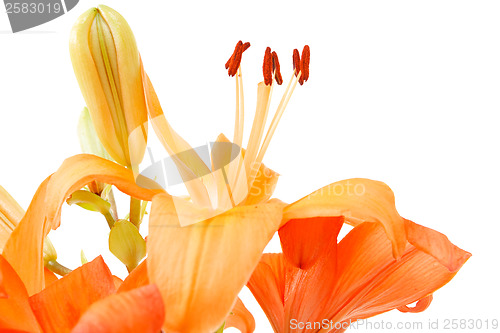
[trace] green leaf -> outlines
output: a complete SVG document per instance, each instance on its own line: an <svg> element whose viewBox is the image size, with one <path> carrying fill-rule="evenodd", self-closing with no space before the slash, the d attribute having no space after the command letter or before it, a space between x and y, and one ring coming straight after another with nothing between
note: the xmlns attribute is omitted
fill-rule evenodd
<svg viewBox="0 0 500 333"><path fill-rule="evenodd" d="M114 225L110 232L109 239L109 250L124 264L125 264L129 272L135 268L146 255L146 243L135 226L130 222L126 220L119 220Z"/></svg>

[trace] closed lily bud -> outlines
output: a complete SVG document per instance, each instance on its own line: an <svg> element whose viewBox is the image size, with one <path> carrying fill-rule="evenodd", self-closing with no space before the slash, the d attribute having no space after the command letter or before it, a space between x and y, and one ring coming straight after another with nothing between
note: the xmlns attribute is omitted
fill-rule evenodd
<svg viewBox="0 0 500 333"><path fill-rule="evenodd" d="M147 141L147 111L141 75L141 61L134 36L128 24L122 16L114 10L106 6L101 5L87 11L79 17L71 32L70 41L70 53L74 71L87 106L98 137L106 150L117 163L135 169L143 159Z"/></svg>

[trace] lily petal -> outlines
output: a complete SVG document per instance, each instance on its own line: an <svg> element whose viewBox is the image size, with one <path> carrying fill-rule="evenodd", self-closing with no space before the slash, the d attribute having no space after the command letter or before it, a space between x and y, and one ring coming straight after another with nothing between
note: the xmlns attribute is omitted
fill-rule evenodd
<svg viewBox="0 0 500 333"><path fill-rule="evenodd" d="M225 328L233 327L238 329L242 333L250 333L254 332L255 328L255 321L252 315L244 305L240 298L237 298L236 304L234 305L233 309L226 319L225 324Z"/></svg>
<svg viewBox="0 0 500 333"><path fill-rule="evenodd" d="M344 320L350 318L365 318L409 304L424 298L443 286L453 278L456 273L451 272L432 256L427 254L411 245L407 247L400 260L395 260L390 252L391 244L387 239L383 228L377 224L366 223L354 228L338 245L338 262L339 272L338 287L334 294L332 309L342 309L333 316L337 320ZM464 253L457 253L457 257L463 257Z"/></svg>
<svg viewBox="0 0 500 333"><path fill-rule="evenodd" d="M314 265L319 258L329 253L329 248L337 245L337 236L344 222L344 217L317 217L305 219L294 219L287 222L279 231L279 235L283 252L286 259L297 267L303 269L307 269Z"/></svg>
<svg viewBox="0 0 500 333"><path fill-rule="evenodd" d="M0 297L0 331L5 332L13 331L26 332L41 332L40 328L30 306L26 289L23 283L9 263L0 254L0 290L3 290L6 297Z"/></svg>
<svg viewBox="0 0 500 333"><path fill-rule="evenodd" d="M46 207L45 202L46 191L47 185L50 180L50 175L38 188L26 213L8 240L3 251L3 256L11 265L15 270L23 282L27 290L29 295L41 291L44 286L44 276L43 245L44 239L50 230L50 226L46 222L45 211Z"/></svg>
<svg viewBox="0 0 500 333"><path fill-rule="evenodd" d="M18 224L25 212L10 194L0 185L0 253L1 253L6 242L12 232Z"/></svg>
<svg viewBox="0 0 500 333"><path fill-rule="evenodd" d="M133 333L137 332L150 333L155 333L160 332L164 319L165 312L161 295L155 285L149 285L134 290L112 295L93 304L89 308L81 317L77 324L71 332L74 333L84 333L88 332L99 333Z"/></svg>
<svg viewBox="0 0 500 333"><path fill-rule="evenodd" d="M445 235L437 231L420 225L405 219L406 234L409 242L418 249L432 256L448 269L451 272L457 272L471 255L471 254L459 248L455 245L451 243Z"/></svg>
<svg viewBox="0 0 500 333"><path fill-rule="evenodd" d="M149 279L147 273L147 260L145 260L132 271L123 282L119 288L117 292L123 292L133 290L133 289L145 286L149 284Z"/></svg>
<svg viewBox="0 0 500 333"><path fill-rule="evenodd" d="M76 324L79 320L81 315L95 302L110 295L115 292L115 287L111 273L101 257L98 257L92 261L73 271L56 282L50 285L41 292L30 297L30 301L31 307L43 329L45 333L55 332L53 333L69 332Z"/></svg>
<svg viewBox="0 0 500 333"><path fill-rule="evenodd" d="M55 229L59 226L61 209L63 202L74 192L82 188L87 184L96 180L108 184L114 185L121 191L135 198L147 201L151 201L154 195L164 191L147 189L136 184L133 172L111 161L89 154L80 154L66 159L59 169L53 176L47 190L48 217L52 224L51 228Z"/></svg>
<svg viewBox="0 0 500 333"><path fill-rule="evenodd" d="M291 265L287 264L282 254L274 254L264 253L262 258L247 284L250 290L264 311L275 332L284 332L284 299L287 270L291 270Z"/></svg>
<svg viewBox="0 0 500 333"><path fill-rule="evenodd" d="M148 274L151 283L157 284L162 294L167 314L164 326L167 330L186 332L212 332L217 330L233 307L238 293L249 279L261 256L263 250L279 226L282 216L282 202L271 202L261 205L237 207L208 220L184 227L180 226L177 212L172 197L160 193L153 199L148 238Z"/></svg>
<svg viewBox="0 0 500 333"><path fill-rule="evenodd" d="M285 208L284 213L283 224L292 219L298 219L311 217L330 216L344 216L347 223L355 226L365 222L379 222L384 226L387 236L392 241L393 254L395 258L400 257L406 246L407 242L403 218L399 215L395 207L395 202L394 195L391 189L384 183L367 179L348 179L331 184L316 191L292 204Z"/></svg>

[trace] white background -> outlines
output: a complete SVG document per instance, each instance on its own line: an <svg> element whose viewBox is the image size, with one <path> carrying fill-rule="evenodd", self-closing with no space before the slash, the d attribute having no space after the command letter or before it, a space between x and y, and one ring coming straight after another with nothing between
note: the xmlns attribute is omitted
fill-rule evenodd
<svg viewBox="0 0 500 333"><path fill-rule="evenodd" d="M265 163L282 175L275 196L289 203L328 183L351 177L365 177L387 182L395 192L398 211L407 218L445 233L454 243L474 254L453 281L437 292L430 308L425 313L407 315L395 311L376 317L372 321L424 322L424 333L429 319L500 319L498 278L499 254L499 160L498 156L500 93L500 3L496 1L342 1L309 4L305 2L275 1L220 2L208 1L110 1L105 2L123 14L133 28L143 60L171 124L194 146L202 145L222 132L231 137L234 118L234 80L227 77L223 67L237 40L250 41L253 45L244 55L242 67L246 95L247 135L251 124L257 84L261 77L262 57L266 46L271 46L280 56L283 75L287 81L291 73L291 51L308 43L311 48L310 81L296 90L265 158ZM79 153L75 127L84 102L73 74L68 52L68 33L78 15L99 2L82 0L73 10L58 19L23 33L12 34L2 7L0 19L0 183L26 208L39 183L59 166L66 157ZM73 268L79 264L79 253L83 248L89 260L102 253L113 272L123 277L125 270L107 251L107 225L99 215L71 207L64 210L62 227L51 235L62 263ZM257 332L271 332L266 317L246 289L242 297L257 319ZM280 243L275 238L268 249L278 252ZM274 89L276 105L284 88Z"/></svg>

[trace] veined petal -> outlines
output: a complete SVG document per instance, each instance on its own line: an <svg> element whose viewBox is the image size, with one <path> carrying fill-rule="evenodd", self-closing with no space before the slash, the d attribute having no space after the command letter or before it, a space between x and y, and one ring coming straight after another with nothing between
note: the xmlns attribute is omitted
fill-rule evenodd
<svg viewBox="0 0 500 333"><path fill-rule="evenodd" d="M0 185L0 253L1 253L6 242L12 232L18 224L25 212L10 194Z"/></svg>
<svg viewBox="0 0 500 333"><path fill-rule="evenodd" d="M406 234L409 242L418 249L432 256L448 269L451 272L457 272L468 259L471 255L471 254L459 248L455 245L451 243L445 235L437 231L420 225L405 219Z"/></svg>
<svg viewBox="0 0 500 333"><path fill-rule="evenodd" d="M303 269L307 269L314 265L320 257L332 254L331 248L336 247L338 234L344 222L344 217L314 217L316 218L298 219L294 219L287 222L279 231L280 240L283 253L286 259L297 267ZM335 260L334 256L331 260Z"/></svg>
<svg viewBox="0 0 500 333"><path fill-rule="evenodd" d="M9 263L0 254L0 290L3 290L6 297L0 297L0 332L41 332L40 328L30 306L28 299L28 294L23 283Z"/></svg>
<svg viewBox="0 0 500 333"><path fill-rule="evenodd" d="M74 333L85 333L89 332L96 333L134 333L138 332L145 333L156 333L160 332L164 319L165 313L162 299L157 287L154 285L149 285L137 289L112 295L97 302L91 305L88 309L81 317L77 324L71 332Z"/></svg>
<svg viewBox="0 0 500 333"><path fill-rule="evenodd" d="M167 314L164 329L188 333L213 332L219 328L234 305L238 293L250 277L260 258L263 250L276 231L281 221L283 204L273 201L261 205L237 207L208 220L184 227L180 226L175 204L169 195L156 195L153 201L147 245L148 249L148 275L151 283L157 284L162 294Z"/></svg>
<svg viewBox="0 0 500 333"><path fill-rule="evenodd" d="M365 318L409 304L424 298L443 286L451 280L456 273L452 273L432 256L427 254L411 245L407 247L400 260L394 260L390 250L390 243L385 236L383 228L377 224L364 223L354 229L339 243L338 254L339 277L336 291L333 293L331 310L335 321L345 320L349 318Z"/></svg>
<svg viewBox="0 0 500 333"><path fill-rule="evenodd" d="M403 252L407 243L404 222L403 218L399 215L396 209L394 195L391 189L384 183L367 179L349 179L334 183L312 193L285 208L283 222L284 223L292 219L298 219L311 217L330 216L344 216L347 223L355 226L365 222L378 222L382 224L386 232L387 236L392 241L393 254L397 259Z"/></svg>
<svg viewBox="0 0 500 333"><path fill-rule="evenodd" d="M231 312L227 317L225 321L225 328L233 327L238 329L242 333L250 333L254 332L255 328L255 321L252 315L244 305L240 298L237 298L236 304L234 306Z"/></svg>
<svg viewBox="0 0 500 333"><path fill-rule="evenodd" d="M50 230L50 226L46 222L45 212L46 206L45 201L47 185L50 179L50 175L38 188L26 213L16 228L12 233L6 244L2 254L15 270L23 282L27 290L29 295L39 292L44 286L44 274L43 247L44 239Z"/></svg>
<svg viewBox="0 0 500 333"><path fill-rule="evenodd" d="M284 332L284 300L287 271L290 271L290 265L287 264L282 254L271 254L265 253L262 258L247 284L248 287L256 299L268 318L275 332Z"/></svg>
<svg viewBox="0 0 500 333"><path fill-rule="evenodd" d="M30 297L30 301L31 307L45 333L55 332L53 333L70 332L79 320L81 315L95 302L110 295L115 292L115 287L111 273L101 257L99 257L90 262L73 271L56 282L53 283L39 293Z"/></svg>
<svg viewBox="0 0 500 333"><path fill-rule="evenodd" d="M62 206L68 196L88 183L95 180L114 185L125 193L142 200L151 200L154 195L163 191L146 189L136 185L133 174L131 171L115 163L93 155L81 154L67 159L59 169L59 170L41 184L30 205L27 212L7 242L3 254L16 271L24 283L30 295L37 293L44 287L43 260L43 241L51 228L56 229L59 225Z"/></svg>
<svg viewBox="0 0 500 333"><path fill-rule="evenodd" d="M149 279L147 273L147 260L145 260L133 270L130 273L118 289L118 292L123 292L133 290L133 289L145 286L149 284Z"/></svg>

